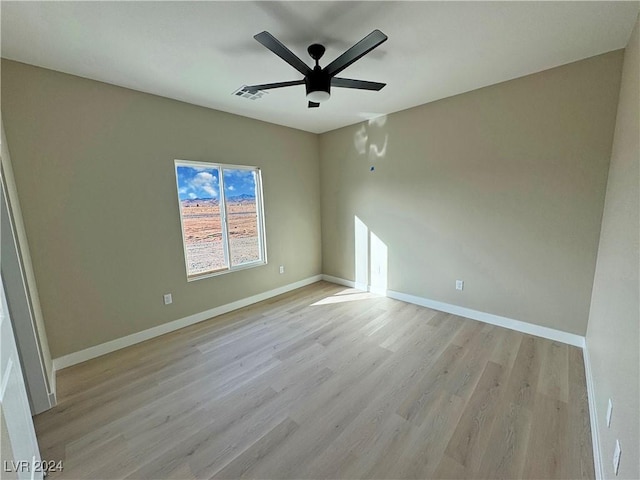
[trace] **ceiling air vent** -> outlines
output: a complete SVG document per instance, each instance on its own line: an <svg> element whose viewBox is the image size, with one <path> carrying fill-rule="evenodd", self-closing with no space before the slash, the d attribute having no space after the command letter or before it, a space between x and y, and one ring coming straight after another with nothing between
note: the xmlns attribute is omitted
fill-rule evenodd
<svg viewBox="0 0 640 480"><path fill-rule="evenodd" d="M232 93L233 95L252 100L255 100L260 98L267 94L268 92L258 90L253 92L247 89L247 85L244 85Z"/></svg>

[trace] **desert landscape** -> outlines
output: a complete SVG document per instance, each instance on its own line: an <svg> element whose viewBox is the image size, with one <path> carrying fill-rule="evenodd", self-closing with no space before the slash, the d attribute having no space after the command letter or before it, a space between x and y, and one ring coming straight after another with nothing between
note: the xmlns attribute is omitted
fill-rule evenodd
<svg viewBox="0 0 640 480"><path fill-rule="evenodd" d="M195 199L181 201L181 209L189 277L226 268L222 235L220 205L218 199ZM227 199L227 210L230 245L229 244L231 265L235 266L259 260L260 256L258 237L258 225L255 198L247 196Z"/></svg>

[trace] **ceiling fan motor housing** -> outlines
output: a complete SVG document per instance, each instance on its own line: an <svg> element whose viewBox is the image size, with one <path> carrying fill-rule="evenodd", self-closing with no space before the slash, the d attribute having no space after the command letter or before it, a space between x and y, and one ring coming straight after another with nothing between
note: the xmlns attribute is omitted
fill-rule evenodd
<svg viewBox="0 0 640 480"><path fill-rule="evenodd" d="M320 102L328 100L330 96L331 77L318 66L316 66L310 74L305 77L306 95L308 100L312 102Z"/></svg>

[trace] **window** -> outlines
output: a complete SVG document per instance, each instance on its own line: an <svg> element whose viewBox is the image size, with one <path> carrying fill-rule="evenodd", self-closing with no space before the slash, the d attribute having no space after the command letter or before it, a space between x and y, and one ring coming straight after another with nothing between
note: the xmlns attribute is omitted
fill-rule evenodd
<svg viewBox="0 0 640 480"><path fill-rule="evenodd" d="M193 280L245 268L266 264L266 246L264 228L261 175L259 169L255 167L205 163L176 160L175 167L187 276L188 280Z"/></svg>

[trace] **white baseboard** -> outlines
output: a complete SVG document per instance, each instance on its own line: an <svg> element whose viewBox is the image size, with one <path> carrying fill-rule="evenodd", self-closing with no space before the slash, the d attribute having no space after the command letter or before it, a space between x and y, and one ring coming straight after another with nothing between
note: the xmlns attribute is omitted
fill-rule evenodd
<svg viewBox="0 0 640 480"><path fill-rule="evenodd" d="M603 480L604 478L602 459L599 441L599 433L597 409L596 406L594 385L589 354L586 343L583 349L583 354L589 409L594 463L595 476L596 480Z"/></svg>
<svg viewBox="0 0 640 480"><path fill-rule="evenodd" d="M328 282L340 285L365 291L369 290L368 289L366 284L359 283L338 277L323 274L322 279Z"/></svg>
<svg viewBox="0 0 640 480"><path fill-rule="evenodd" d="M532 335L583 348L585 344L585 340L583 336L547 327L537 325L522 321L496 315L450 304L389 290L387 294L388 297L400 300L468 318Z"/></svg>
<svg viewBox="0 0 640 480"><path fill-rule="evenodd" d="M386 296L387 291L377 288L375 288L364 283L351 281L338 277L323 274L322 279L328 282L364 291L368 291L375 294L379 295Z"/></svg>
<svg viewBox="0 0 640 480"><path fill-rule="evenodd" d="M355 282L328 275L322 275L323 280L330 282L379 294L399 300L468 318L514 330L582 348L585 346L585 338L579 335L500 316L463 307L391 290L382 291L363 286Z"/></svg>
<svg viewBox="0 0 640 480"><path fill-rule="evenodd" d="M52 408L57 405L57 379L55 366L52 362L52 371L50 379L49 377L50 383L50 390L48 394L49 398L49 402L51 407Z"/></svg>
<svg viewBox="0 0 640 480"><path fill-rule="evenodd" d="M266 292L265 292L214 308L179 319L139 332L79 351L57 358L53 360L54 372L61 369L74 365L159 336L212 318L229 312L311 284L323 279L323 275L316 275Z"/></svg>

